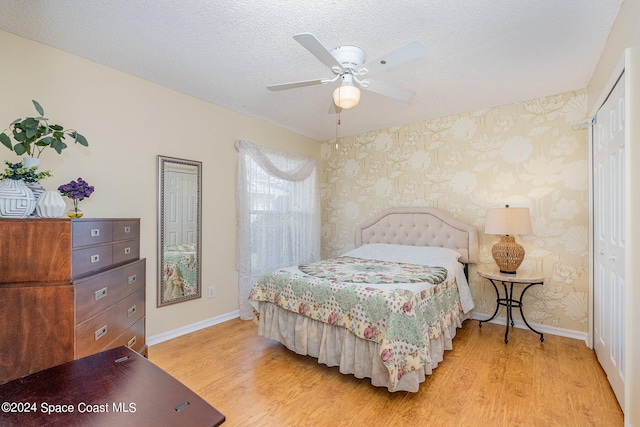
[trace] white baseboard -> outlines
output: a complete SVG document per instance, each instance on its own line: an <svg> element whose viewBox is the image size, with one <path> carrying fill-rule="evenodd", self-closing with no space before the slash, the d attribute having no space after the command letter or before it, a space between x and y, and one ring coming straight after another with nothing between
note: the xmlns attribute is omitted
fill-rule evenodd
<svg viewBox="0 0 640 427"><path fill-rule="evenodd" d="M536 330L544 334L555 335L584 341L585 345L589 345L587 340L588 334L584 332L577 331L529 322L530 325ZM481 320L489 318L491 314L478 313L474 312L472 316L472 320ZM488 323L500 324L499 325L505 326L506 321L505 317L497 316ZM514 326L523 329L529 329L522 320L514 319Z"/></svg>
<svg viewBox="0 0 640 427"><path fill-rule="evenodd" d="M239 310L237 310L232 312L228 313L191 324L169 331L159 334L147 337L146 342L148 346L160 343L193 332L240 317L239 316Z"/></svg>
<svg viewBox="0 0 640 427"><path fill-rule="evenodd" d="M202 329L234 319L239 317L239 310L211 318L159 334L147 337L146 341L149 346L163 342ZM587 345L587 333L583 332L577 331L529 322L533 328L544 334L550 334L569 338L583 340ZM491 314L478 313L474 312L471 318L474 320L481 320L489 318ZM488 323L500 324L504 326L506 321L505 317L497 316ZM521 320L515 319L514 322L515 327L523 329L528 329L525 323Z"/></svg>

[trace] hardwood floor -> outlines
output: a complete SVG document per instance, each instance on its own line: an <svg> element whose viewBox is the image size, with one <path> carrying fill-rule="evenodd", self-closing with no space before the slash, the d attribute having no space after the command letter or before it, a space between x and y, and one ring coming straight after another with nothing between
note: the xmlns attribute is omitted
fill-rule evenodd
<svg viewBox="0 0 640 427"><path fill-rule="evenodd" d="M367 379L360 380L318 363L315 359L293 353L277 342L257 336L257 325L236 319L150 347L149 359L182 382L209 402L226 416L225 426L410 426L623 426L623 415L605 376L592 351L581 341L545 334L545 343L540 343L538 335L528 330L516 329L510 332L508 345L503 343L504 325L486 324L480 329L477 321L466 321L454 340L454 350L446 352L444 360L421 386L418 393L392 392L372 386Z"/></svg>

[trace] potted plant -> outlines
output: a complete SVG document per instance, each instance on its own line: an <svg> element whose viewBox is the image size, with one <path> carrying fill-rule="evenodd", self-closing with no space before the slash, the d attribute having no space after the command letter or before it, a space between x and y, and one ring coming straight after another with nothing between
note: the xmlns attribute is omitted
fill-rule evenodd
<svg viewBox="0 0 640 427"><path fill-rule="evenodd" d="M44 191L37 181L51 176L50 171L37 172L38 167L34 166L29 168L24 167L22 163L12 163L5 161L7 167L0 175L0 211L0 217L6 217L23 218L29 216L35 210L37 198L29 185L36 186L39 196L40 188Z"/></svg>
<svg viewBox="0 0 640 427"><path fill-rule="evenodd" d="M48 147L53 149L59 154L68 146L64 141L66 137L72 138L74 142L84 146L89 146L86 138L73 129L66 129L62 126L57 124L49 124L48 119L44 117L44 111L41 105L37 101L32 100L35 108L40 116L32 117L18 118L11 123L8 128L0 134L0 142L5 146L19 155L38 159L44 150ZM13 145L12 138L17 142Z"/></svg>
<svg viewBox="0 0 640 427"><path fill-rule="evenodd" d="M52 176L51 172L49 171L38 172L38 166L34 166L29 168L24 167L21 162L16 163L12 163L5 161L7 167L0 175L0 179L20 180L26 183L34 183L46 178Z"/></svg>

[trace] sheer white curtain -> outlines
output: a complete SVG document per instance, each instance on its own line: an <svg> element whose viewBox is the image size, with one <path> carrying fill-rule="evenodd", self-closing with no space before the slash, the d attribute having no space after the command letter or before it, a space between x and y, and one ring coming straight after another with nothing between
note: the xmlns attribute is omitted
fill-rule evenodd
<svg viewBox="0 0 640 427"><path fill-rule="evenodd" d="M246 141L236 141L236 147L239 153L236 198L238 227L237 248L237 269L239 273L239 299L241 319L248 320L252 318L252 309L247 299L253 284L260 276L276 269L320 260L320 217L316 165L316 159L293 155L280 151L258 146Z"/></svg>

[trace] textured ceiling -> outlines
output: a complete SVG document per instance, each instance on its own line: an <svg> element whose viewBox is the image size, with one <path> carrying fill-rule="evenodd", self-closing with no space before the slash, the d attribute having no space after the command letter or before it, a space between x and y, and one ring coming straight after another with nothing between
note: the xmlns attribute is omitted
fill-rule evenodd
<svg viewBox="0 0 640 427"><path fill-rule="evenodd" d="M586 88L623 0L358 0L161 0L0 0L0 28L248 115L253 116L319 140L330 140L336 136L336 114L328 114L332 91L338 83L273 92L266 89L266 85L332 77L331 71L292 38L293 34L311 32L328 50L341 45L356 45L365 50L368 59L376 58L418 39L427 47L427 56L377 74L374 78L418 93L408 104L363 90L360 105L341 113L340 137L381 128Z"/></svg>

